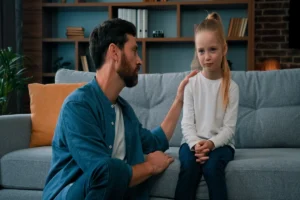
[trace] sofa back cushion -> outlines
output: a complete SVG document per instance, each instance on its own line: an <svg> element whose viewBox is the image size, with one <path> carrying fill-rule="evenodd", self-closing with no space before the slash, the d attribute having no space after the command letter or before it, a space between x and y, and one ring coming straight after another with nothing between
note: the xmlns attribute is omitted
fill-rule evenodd
<svg viewBox="0 0 300 200"><path fill-rule="evenodd" d="M286 70L265 71L233 72L232 79L236 81L240 89L240 97L238 121L235 139L237 147L250 148L254 148L259 147L263 148L268 147L300 147L300 69L290 69Z"/></svg>
<svg viewBox="0 0 300 200"><path fill-rule="evenodd" d="M236 148L277 147L300 147L300 139L299 135L300 125L300 69L290 69L292 70L268 71L264 72L258 71L232 71L232 79L239 85L240 91L240 98L238 118L235 138ZM127 100L132 106L141 122L146 128L151 129L161 124L164 118L167 114L177 92L177 88L180 83L189 72L181 72L177 73L155 74L143 74L139 75L139 81L138 85L132 88L124 88L120 95ZM56 74L56 83L86 82L92 79L96 73L88 72L81 72L63 69ZM182 116L181 115L176 127L174 135L170 142L170 146L180 146L182 136L180 124Z"/></svg>

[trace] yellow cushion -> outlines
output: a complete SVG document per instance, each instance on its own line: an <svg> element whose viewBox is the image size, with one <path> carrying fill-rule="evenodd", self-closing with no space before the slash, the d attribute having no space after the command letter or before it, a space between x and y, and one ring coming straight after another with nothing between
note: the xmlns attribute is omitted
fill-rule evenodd
<svg viewBox="0 0 300 200"><path fill-rule="evenodd" d="M32 130L30 143L30 147L45 146L49 146L52 144L52 140L58 117L61 107L66 97L76 89L86 84L87 83L81 83L59 84L44 84L34 83L28 85L30 98L31 119L32 123Z"/></svg>

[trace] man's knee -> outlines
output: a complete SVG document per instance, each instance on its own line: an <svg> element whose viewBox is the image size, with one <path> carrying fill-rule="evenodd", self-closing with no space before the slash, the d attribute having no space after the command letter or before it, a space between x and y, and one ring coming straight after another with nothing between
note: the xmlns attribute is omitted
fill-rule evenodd
<svg viewBox="0 0 300 200"><path fill-rule="evenodd" d="M98 164L89 174L89 185L92 186L100 186L106 187L110 185L115 184L121 187L127 188L128 186L128 179L130 175L128 173L128 169L125 167L124 169L124 163L122 163L123 161L115 159L106 159Z"/></svg>

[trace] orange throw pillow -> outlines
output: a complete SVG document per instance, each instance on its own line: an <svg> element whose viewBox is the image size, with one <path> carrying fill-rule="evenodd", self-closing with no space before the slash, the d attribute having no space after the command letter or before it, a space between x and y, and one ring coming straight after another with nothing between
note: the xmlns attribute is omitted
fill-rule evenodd
<svg viewBox="0 0 300 200"><path fill-rule="evenodd" d="M31 119L32 123L32 130L30 143L30 147L47 146L51 146L55 128L60 111L62 105L66 97L78 88L86 84L87 83L81 83L59 84L44 84L34 83L28 85L30 98Z"/></svg>

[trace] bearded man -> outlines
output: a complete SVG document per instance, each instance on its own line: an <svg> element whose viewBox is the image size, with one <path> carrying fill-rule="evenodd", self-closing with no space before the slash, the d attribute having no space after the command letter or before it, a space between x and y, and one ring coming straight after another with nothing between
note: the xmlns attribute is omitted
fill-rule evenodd
<svg viewBox="0 0 300 200"><path fill-rule="evenodd" d="M121 19L111 19L96 27L90 34L89 50L96 68L96 75L90 82L70 94L65 100L62 106L53 138L52 148L53 154L50 171L47 177L43 195L43 200L95 200L149 199L147 188L142 183L152 176L160 173L168 167L174 159L163 152L167 150L182 109L184 88L188 81L189 77L194 76L196 72L190 73L179 85L176 97L168 113L163 122L151 131L143 128L130 105L119 94L124 87L134 87L138 82L138 73L142 62L137 52L138 48L136 41L136 27L131 23Z"/></svg>

